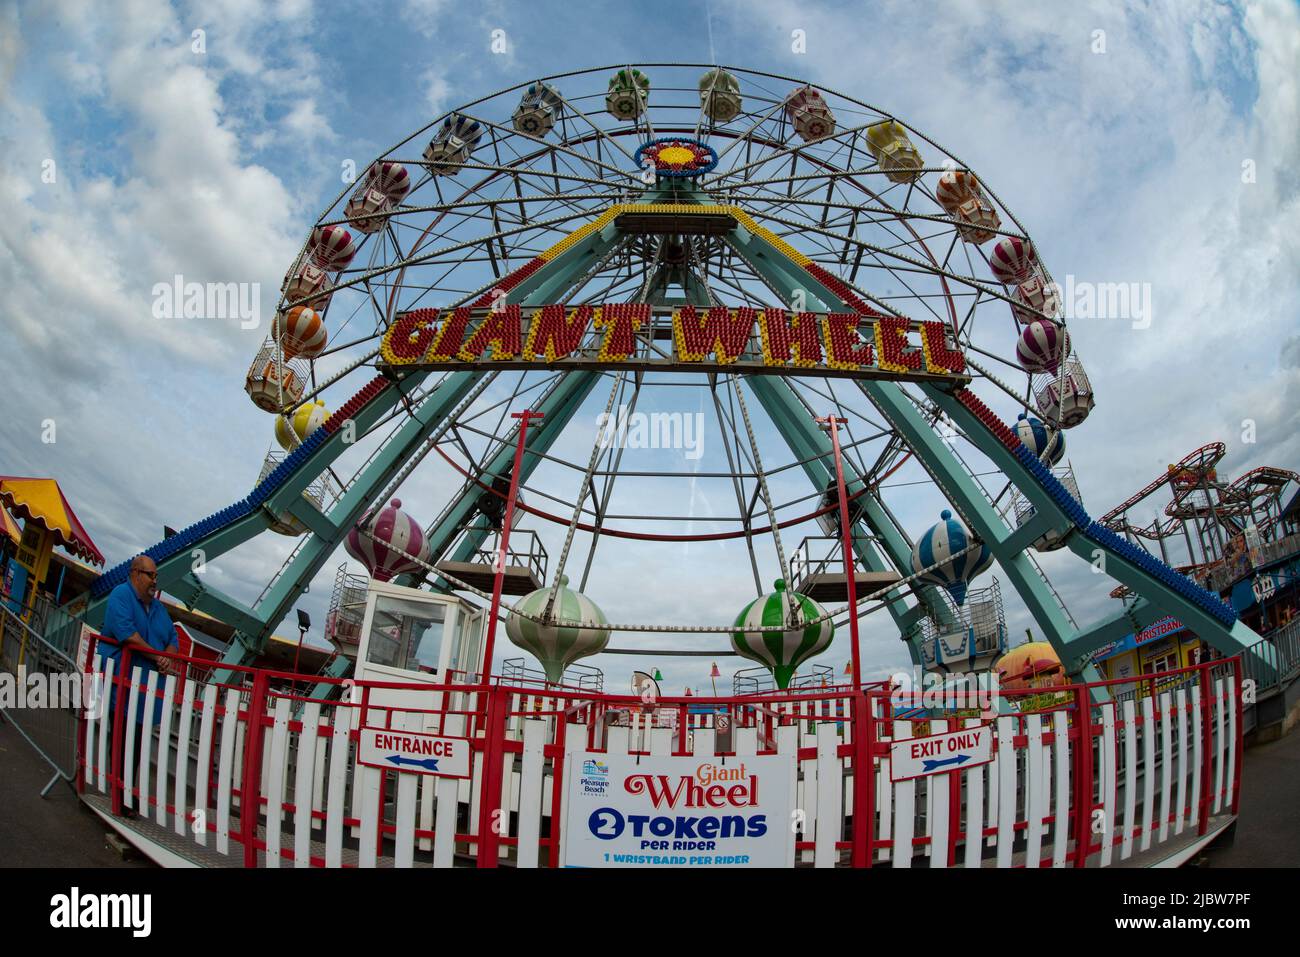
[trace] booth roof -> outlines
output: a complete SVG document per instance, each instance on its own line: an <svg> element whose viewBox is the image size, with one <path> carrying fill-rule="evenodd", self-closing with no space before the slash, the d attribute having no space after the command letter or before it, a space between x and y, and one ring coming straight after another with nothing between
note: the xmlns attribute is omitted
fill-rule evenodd
<svg viewBox="0 0 1300 957"><path fill-rule="evenodd" d="M0 476L0 505L25 521L33 521L54 535L56 543L70 552L97 565L105 565L105 559L84 528L55 480L51 478Z"/></svg>

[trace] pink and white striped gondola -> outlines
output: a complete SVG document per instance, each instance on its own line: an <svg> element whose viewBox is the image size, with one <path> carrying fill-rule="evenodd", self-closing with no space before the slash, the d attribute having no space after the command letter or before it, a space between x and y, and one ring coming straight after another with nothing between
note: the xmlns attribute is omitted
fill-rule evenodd
<svg viewBox="0 0 1300 957"><path fill-rule="evenodd" d="M386 161L373 164L367 172L367 185L385 195L390 202L396 204L406 197L411 187L409 173L402 164Z"/></svg>
<svg viewBox="0 0 1300 957"><path fill-rule="evenodd" d="M1026 325L1016 345L1017 360L1024 369L1031 373L1055 372L1059 367L1060 362L1070 353L1070 341L1068 332L1058 323L1039 319Z"/></svg>
<svg viewBox="0 0 1300 957"><path fill-rule="evenodd" d="M835 131L835 117L821 94L810 86L805 86L792 92L785 101L785 111L797 134L806 142L812 142L833 135Z"/></svg>
<svg viewBox="0 0 1300 957"><path fill-rule="evenodd" d="M1046 281L1044 276L1036 272L1023 282L1018 284L1013 294L1012 312L1017 321L1024 325L1040 318L1033 310L1052 318L1059 317L1061 308L1059 290L1056 284Z"/></svg>
<svg viewBox="0 0 1300 957"><path fill-rule="evenodd" d="M314 229L309 246L309 254L314 262L322 269L332 272L346 268L356 253L356 244L350 232L340 226L324 226Z"/></svg>
<svg viewBox="0 0 1300 957"><path fill-rule="evenodd" d="M1036 263L1036 253L1030 240L1012 236L1004 236L994 246L989 257L990 268L995 278L1006 286L1029 279Z"/></svg>
<svg viewBox="0 0 1300 957"><path fill-rule="evenodd" d="M400 508L401 500L394 498L390 505L383 508L374 516L366 515L358 525L368 531L370 535L362 535L356 526L350 531L345 541L345 551L364 565L376 581L385 582L403 574L421 571L421 565L406 556L414 555L424 562L429 559L429 544L420 525Z"/></svg>

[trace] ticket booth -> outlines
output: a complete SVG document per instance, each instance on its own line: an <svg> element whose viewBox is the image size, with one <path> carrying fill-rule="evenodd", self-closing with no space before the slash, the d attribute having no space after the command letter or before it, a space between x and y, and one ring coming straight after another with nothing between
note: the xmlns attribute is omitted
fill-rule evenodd
<svg viewBox="0 0 1300 957"><path fill-rule="evenodd" d="M354 674L357 680L419 684L473 684L484 669L482 662L485 610L457 596L372 581L369 585ZM394 689L374 689L369 702L382 707L410 707L429 708L435 699L425 694Z"/></svg>

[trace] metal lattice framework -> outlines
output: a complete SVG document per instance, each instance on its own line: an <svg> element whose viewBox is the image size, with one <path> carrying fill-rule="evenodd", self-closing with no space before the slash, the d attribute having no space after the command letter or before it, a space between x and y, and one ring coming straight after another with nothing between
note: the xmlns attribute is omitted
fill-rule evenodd
<svg viewBox="0 0 1300 957"><path fill-rule="evenodd" d="M1076 425L1091 404L1091 388L1077 360L1031 375L1016 350L1023 326L1036 319L1062 324L1052 300L1009 280L997 249L1032 250L1032 239L995 193L951 151L879 108L789 77L693 63L636 66L652 85L613 83L634 68L614 66L531 80L471 102L419 129L376 158L325 210L289 272L277 322L300 306L323 312L330 342L309 360L287 355L269 338L256 363L281 414L319 398L333 413L239 502L148 551L159 564L159 586L239 629L227 660L237 664L254 654L368 509L437 468L446 504L425 529L433 559L470 560L493 533L492 501L510 468L516 437L510 413L527 406L545 414L528 434L520 481L531 519L565 530L553 577L570 568L580 589L600 590L598 551L614 542L740 542L758 592L775 571L788 578L786 535L836 507L824 498L836 474L829 441L814 419L827 413L846 419L844 467L854 510L856 563L866 571L898 573L896 586L862 594L859 611L884 610L919 663L923 620L949 617L949 605L912 575L912 536L898 513L919 487L954 510L993 553L1007 581L1064 660L1094 679L1085 658L1093 648L1165 614L1177 614L1223 652L1237 652L1256 638L1216 600L1097 524L975 394L1063 427ZM381 337L404 312L422 308L530 306L562 302L773 307L817 313L853 310L941 322L966 360L971 386L794 375L635 373L607 368L497 370L487 364L376 375ZM593 417L665 409L670 402L705 414L717 463L684 469L681 458L636 469L623 443L602 441ZM1142 597L1122 613L1084 627L1075 622L1033 558L1030 546L1049 532L1088 562L1105 552L1108 573ZM276 525L304 532L279 572L251 605L215 588L192 565L195 548L210 562ZM593 226L611 206L717 205L742 210L747 224L682 232ZM643 144L677 137L711 148L717 165L692 177L657 177L634 161ZM355 254L332 262L312 243L333 226L353 233ZM410 180L398 199L365 191L400 166ZM702 515L688 506L703 482L718 489L707 500L734 504ZM97 582L87 619L94 623L121 568ZM1016 527L1013 493L1033 506L1033 517ZM1028 278L1050 289L1052 276L1035 256ZM960 206L942 178L973 188ZM288 381L283 370L306 361L307 373ZM649 346L670 328L645 330ZM452 586L431 572L432 587Z"/></svg>

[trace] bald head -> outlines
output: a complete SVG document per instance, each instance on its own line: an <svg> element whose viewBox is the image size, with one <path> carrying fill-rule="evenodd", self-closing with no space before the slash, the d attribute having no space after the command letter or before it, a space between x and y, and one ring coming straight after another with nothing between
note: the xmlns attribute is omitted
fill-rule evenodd
<svg viewBox="0 0 1300 957"><path fill-rule="evenodd" d="M133 588L141 599L149 598L156 581L156 564L149 556L139 555L132 559L130 567L130 580Z"/></svg>

